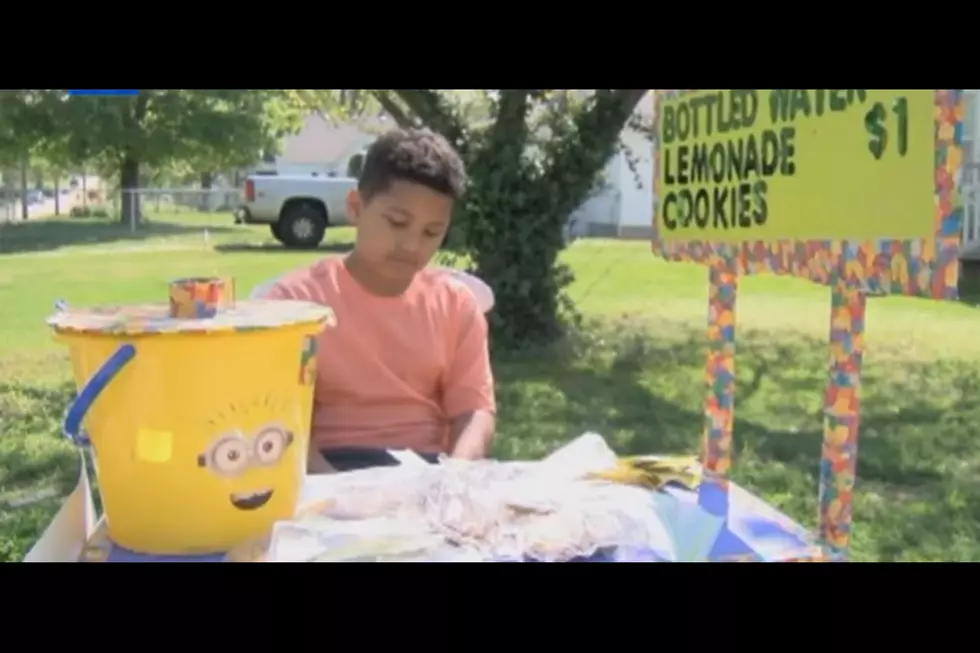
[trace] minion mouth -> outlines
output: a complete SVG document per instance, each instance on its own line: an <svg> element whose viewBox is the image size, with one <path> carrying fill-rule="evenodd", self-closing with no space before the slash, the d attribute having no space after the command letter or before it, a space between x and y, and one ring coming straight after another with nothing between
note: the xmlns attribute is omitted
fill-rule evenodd
<svg viewBox="0 0 980 653"><path fill-rule="evenodd" d="M270 489L247 493L234 493L230 495L230 500L233 506L240 510L248 511L255 510L265 505L270 499L274 491Z"/></svg>

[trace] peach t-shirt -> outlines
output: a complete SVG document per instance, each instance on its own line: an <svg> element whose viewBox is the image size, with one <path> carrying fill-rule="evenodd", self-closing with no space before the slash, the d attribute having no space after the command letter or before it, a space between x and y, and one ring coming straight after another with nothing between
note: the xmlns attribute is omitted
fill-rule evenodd
<svg viewBox="0 0 980 653"><path fill-rule="evenodd" d="M372 295L348 273L342 257L328 257L281 277L269 292L268 298L306 300L328 305L336 312L336 327L327 329L320 335L312 428L313 445L321 449L349 447L408 448L430 453L449 452L449 421L455 417L474 410L495 411L494 384L488 356L487 323L470 290L444 272L428 268L419 273L404 294L395 298Z"/></svg>

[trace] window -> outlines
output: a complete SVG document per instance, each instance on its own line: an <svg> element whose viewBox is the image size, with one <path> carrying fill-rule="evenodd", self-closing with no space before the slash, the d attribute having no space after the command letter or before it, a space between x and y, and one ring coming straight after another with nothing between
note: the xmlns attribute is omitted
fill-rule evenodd
<svg viewBox="0 0 980 653"><path fill-rule="evenodd" d="M978 103L978 90L965 90L963 94L964 116L963 123L963 138L964 158L967 163L977 163L974 150L974 145L978 130L980 126L977 121Z"/></svg>
<svg viewBox="0 0 980 653"><path fill-rule="evenodd" d="M964 246L980 238L980 205L976 185L980 178L977 171L980 166L980 161L977 156L980 152L976 151L976 140L980 132L979 114L980 90L964 90L962 101L964 110L963 117L963 133L962 142L964 161L961 183L961 189L964 207L963 240Z"/></svg>

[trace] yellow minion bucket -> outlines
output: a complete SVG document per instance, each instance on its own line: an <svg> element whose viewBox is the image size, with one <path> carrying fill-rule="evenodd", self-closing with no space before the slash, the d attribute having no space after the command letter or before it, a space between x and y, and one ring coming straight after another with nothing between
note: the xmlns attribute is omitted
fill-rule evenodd
<svg viewBox="0 0 980 653"><path fill-rule="evenodd" d="M67 345L79 393L65 417L64 432L70 439L93 450L109 537L116 545L149 555L188 555L223 552L248 539L265 535L276 521L289 518L295 510L306 467L316 359L316 335L334 318L330 308L306 302L257 300L204 306L207 317L173 318L173 285L170 304L74 310L65 307L46 321Z"/></svg>

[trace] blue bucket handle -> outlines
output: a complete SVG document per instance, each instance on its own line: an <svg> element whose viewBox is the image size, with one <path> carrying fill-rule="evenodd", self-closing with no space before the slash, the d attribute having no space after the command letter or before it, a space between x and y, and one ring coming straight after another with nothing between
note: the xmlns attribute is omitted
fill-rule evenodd
<svg viewBox="0 0 980 653"><path fill-rule="evenodd" d="M90 442L87 433L81 430L81 425L84 418L93 404L102 392L114 378L135 356L136 350L133 345L128 343L122 345L112 354L86 383L68 409L63 424L63 434L78 446L86 446Z"/></svg>

